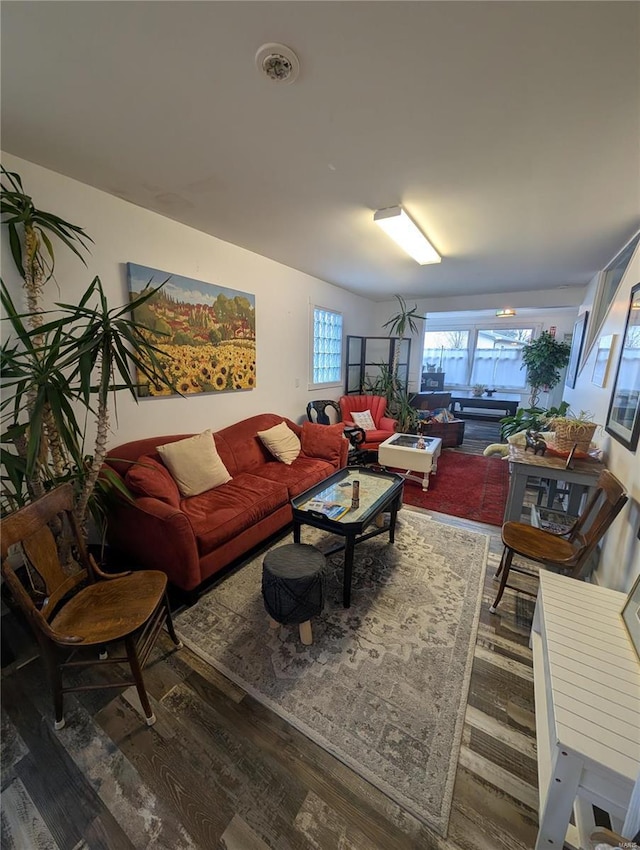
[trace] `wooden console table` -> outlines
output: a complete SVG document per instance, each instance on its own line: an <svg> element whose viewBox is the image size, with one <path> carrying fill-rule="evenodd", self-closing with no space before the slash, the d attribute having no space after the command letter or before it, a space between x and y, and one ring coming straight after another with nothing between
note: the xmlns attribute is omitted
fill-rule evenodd
<svg viewBox="0 0 640 850"><path fill-rule="evenodd" d="M533 651L539 791L539 829L535 850L562 850L564 840L573 847L588 847L588 835L595 827L592 805L596 805L610 814L614 830L620 832L640 766L640 663L620 615L626 596L622 593L541 570L539 590L531 635L531 646ZM575 826L569 825L573 808Z"/></svg>
<svg viewBox="0 0 640 850"><path fill-rule="evenodd" d="M515 416L519 403L519 399L511 399L487 397L482 396L480 397L471 396L467 397L451 395L450 411L455 415L466 416L470 418L485 418L489 416L493 418L501 418L504 416ZM486 412L480 414L476 413L464 413L464 408L481 409ZM485 411L495 411L499 411L499 414L489 413ZM455 410L459 407L459 411Z"/></svg>
<svg viewBox="0 0 640 850"><path fill-rule="evenodd" d="M580 513L580 506L585 489L591 492L603 468L602 464L592 458L573 460L572 469L566 470L566 459L557 456L545 455L536 455L532 452L510 444L509 450L510 480L509 491L503 521L519 521L522 513L528 476L534 476L555 481L559 480L573 485L569 493L568 514L575 516Z"/></svg>

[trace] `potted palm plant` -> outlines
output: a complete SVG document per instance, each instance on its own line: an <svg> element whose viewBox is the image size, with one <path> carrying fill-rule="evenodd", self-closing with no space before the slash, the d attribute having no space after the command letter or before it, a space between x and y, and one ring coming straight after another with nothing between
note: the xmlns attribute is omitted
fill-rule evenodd
<svg viewBox="0 0 640 850"><path fill-rule="evenodd" d="M531 408L536 408L541 390L545 387L550 390L557 385L561 377L561 370L568 364L570 355L570 347L567 343L559 341L547 331L543 331L540 336L524 345L523 350L523 365L526 369L527 381L531 389L529 402Z"/></svg>
<svg viewBox="0 0 640 850"><path fill-rule="evenodd" d="M64 481L73 481L76 494L75 513L81 527L85 527L90 509L101 528L103 515L100 499L94 497L110 482L100 478L109 428L109 399L111 392L127 391L137 400L132 365L156 384L172 385L157 359L157 350L129 317L130 311L152 297L158 289L149 290L130 303L110 309L99 277L95 277L77 304L57 303L52 311L42 310L42 285L52 276L55 258L53 245L56 237L79 256L90 240L82 229L35 207L31 198L23 192L19 175L3 173L2 222L8 232L12 256L27 293L27 312L19 311L3 282L1 292L4 323L9 325L0 351L3 397L0 407L2 419L1 453L3 490L1 506L3 513L10 512ZM89 417L95 416L95 438L89 447Z"/></svg>
<svg viewBox="0 0 640 850"><path fill-rule="evenodd" d="M410 394L399 380L398 369L400 353L400 343L408 329L413 334L418 332L417 320L426 318L418 313L417 304L409 309L404 298L395 294L400 310L381 326L387 329L389 336L397 336L398 340L393 350L392 364L390 369L380 366L381 375L378 381L378 387L370 390L387 397L389 414L398 421L398 430L406 433L415 430L418 419L417 411L410 405L415 394Z"/></svg>

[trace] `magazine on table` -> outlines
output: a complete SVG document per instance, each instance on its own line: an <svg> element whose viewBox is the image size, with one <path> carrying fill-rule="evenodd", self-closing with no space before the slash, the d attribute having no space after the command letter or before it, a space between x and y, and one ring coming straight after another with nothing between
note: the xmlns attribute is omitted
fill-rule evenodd
<svg viewBox="0 0 640 850"><path fill-rule="evenodd" d="M320 499L312 499L303 505L304 510L323 514L331 520L335 520L339 519L347 513L350 509L348 505L344 505L339 503Z"/></svg>

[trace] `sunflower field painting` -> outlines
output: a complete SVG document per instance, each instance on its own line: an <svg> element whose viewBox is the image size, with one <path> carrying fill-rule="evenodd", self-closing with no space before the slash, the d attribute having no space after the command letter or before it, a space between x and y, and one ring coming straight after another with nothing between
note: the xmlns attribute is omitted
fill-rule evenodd
<svg viewBox="0 0 640 850"><path fill-rule="evenodd" d="M163 287L133 312L133 318L141 331L158 350L157 356L176 389L153 385L142 373L138 373L139 397L146 397L242 390L252 390L256 385L255 295L164 272L132 263L127 263L130 297L136 297L149 289Z"/></svg>

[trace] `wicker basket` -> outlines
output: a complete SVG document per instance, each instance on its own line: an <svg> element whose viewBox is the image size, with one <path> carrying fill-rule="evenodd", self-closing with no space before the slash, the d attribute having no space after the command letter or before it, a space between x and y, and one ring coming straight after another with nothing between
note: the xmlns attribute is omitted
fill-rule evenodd
<svg viewBox="0 0 640 850"><path fill-rule="evenodd" d="M555 446L559 451L569 453L575 444L577 444L577 452L587 454L594 434L597 427L596 423L577 421L579 420L569 420L557 419L549 424L555 431Z"/></svg>

